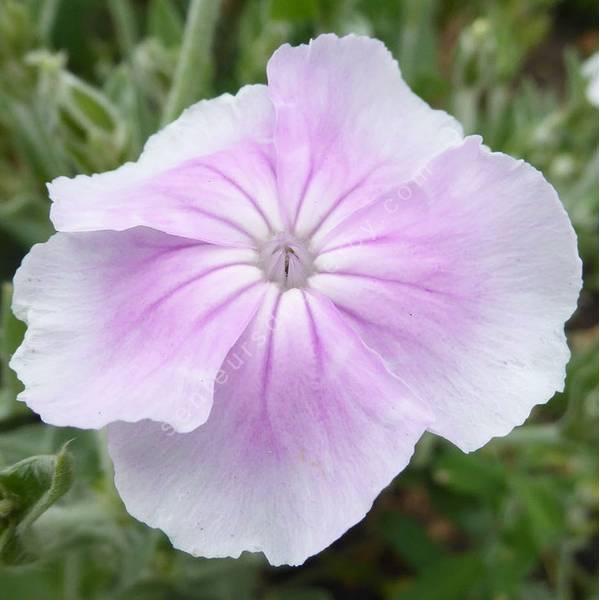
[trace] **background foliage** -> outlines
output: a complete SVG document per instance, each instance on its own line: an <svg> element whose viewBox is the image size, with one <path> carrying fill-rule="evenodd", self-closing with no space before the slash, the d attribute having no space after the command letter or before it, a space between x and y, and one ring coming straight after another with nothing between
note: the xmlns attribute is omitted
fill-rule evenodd
<svg viewBox="0 0 600 600"><path fill-rule="evenodd" d="M598 112L586 97L581 61L597 50L597 4L591 1L523 0L449 0L205 0L0 0L0 277L2 281L0 425L0 594L5 599L212 599L323 600L330 598L548 600L597 598L598 349L597 310L598 276ZM58 175L109 170L137 156L146 137L196 99L235 90L243 83L264 81L267 58L281 42L301 42L322 31L366 33L381 38L396 56L410 85L434 106L447 109L461 120L467 132L482 133L488 146L526 159L543 171L559 191L577 231L585 269L585 286L578 311L567 328L573 353L565 392L534 412L527 424L469 456L433 436L422 439L410 467L378 499L369 516L329 549L297 569L269 568L260 556L248 555L237 561L194 559L172 549L163 535L130 519L116 495L102 433L47 427L14 398L20 385L6 364L24 332L9 310L12 274L31 245L51 235L45 182Z"/></svg>

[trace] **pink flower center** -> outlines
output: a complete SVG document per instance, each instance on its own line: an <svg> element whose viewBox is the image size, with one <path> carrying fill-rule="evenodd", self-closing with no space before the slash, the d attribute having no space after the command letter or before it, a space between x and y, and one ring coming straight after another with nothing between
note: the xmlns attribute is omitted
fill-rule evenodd
<svg viewBox="0 0 600 600"><path fill-rule="evenodd" d="M263 245L260 251L260 265L268 279L278 284L284 289L304 286L308 278L313 273L313 256L307 249L305 243L286 233L280 233Z"/></svg>

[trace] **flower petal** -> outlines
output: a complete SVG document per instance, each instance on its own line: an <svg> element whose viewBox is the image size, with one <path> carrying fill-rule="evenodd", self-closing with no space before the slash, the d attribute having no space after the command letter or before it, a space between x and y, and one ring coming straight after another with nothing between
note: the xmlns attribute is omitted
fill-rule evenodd
<svg viewBox="0 0 600 600"><path fill-rule="evenodd" d="M163 529L176 547L202 557L239 556L242 551L263 551L272 564L298 564L327 546L366 515L375 497L408 462L416 442L429 421L407 394L404 386L385 369L379 358L360 341L325 297L295 289L282 294L274 287L256 318L229 355L223 367L228 375L216 389L214 408L207 423L189 434L173 434L148 421L131 425L116 423L109 427L109 449L115 465L117 487L130 513L151 526Z"/></svg>
<svg viewBox="0 0 600 600"><path fill-rule="evenodd" d="M568 218L553 188L528 164L481 147L479 138L469 138L461 147L448 150L430 163L413 184L400 186L396 192L353 214L324 240L315 266L320 273L308 281L311 286L329 296L357 330L364 341L384 357L390 367L435 413L436 420L431 429L466 450L475 450L495 436L503 435L525 420L534 405L548 400L556 390L562 389L569 352L562 327L575 308L581 281L581 263L577 254L576 238Z"/></svg>
<svg viewBox="0 0 600 600"><path fill-rule="evenodd" d="M58 231L122 230L137 226L147 226L172 234L222 245L253 246L253 240L281 227L277 202L271 143L273 120L273 110L264 85L243 87L236 97L225 95L213 100L200 102L185 111L180 118L150 138L138 162L126 164L115 171L91 176L80 175L72 179L60 176L48 186L52 201L51 218Z"/></svg>
<svg viewBox="0 0 600 600"><path fill-rule="evenodd" d="M115 420L135 421L147 418L169 422L176 430L189 431L205 421L211 408L214 381L221 363L253 315L267 287L258 268L248 263L256 258L252 250L219 248L140 227L124 232L58 233L45 243L34 246L15 276L13 311L29 325L25 339L10 363L26 387L19 397L50 424L97 428Z"/></svg>
<svg viewBox="0 0 600 600"><path fill-rule="evenodd" d="M296 47L284 45L275 52L267 67L269 93L275 107L276 117L275 138L279 192L284 218L301 237L309 237L324 225L331 226L389 186L390 180L401 181L410 179L428 159L450 145L458 143L462 138L461 128L455 120L442 111L433 110L410 90L402 79L397 64L383 44L377 40L353 35L342 38L329 34L320 36L309 44Z"/></svg>

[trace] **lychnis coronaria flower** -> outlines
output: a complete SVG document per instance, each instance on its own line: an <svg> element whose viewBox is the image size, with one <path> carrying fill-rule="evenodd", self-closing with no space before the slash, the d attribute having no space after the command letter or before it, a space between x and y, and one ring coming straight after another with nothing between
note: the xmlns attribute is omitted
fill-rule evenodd
<svg viewBox="0 0 600 600"><path fill-rule="evenodd" d="M56 179L49 185L52 222L59 233L31 250L15 277L14 312L30 326L11 364L26 387L20 397L49 424L108 429L109 449L115 466L117 487L131 515L166 532L176 547L201 557L237 556L243 551L262 551L272 564L298 564L329 545L366 514L379 492L407 465L416 442L426 429L444 437L467 452L522 423L535 404L546 402L562 386L569 354L563 328L574 309L581 282L575 234L553 187L528 163L488 150L477 136L463 138L460 125L446 113L432 109L409 90L388 50L379 42L365 37L322 35L307 45L278 48L267 66L268 85L248 85L237 93L198 103L149 140L139 160L105 174Z"/></svg>

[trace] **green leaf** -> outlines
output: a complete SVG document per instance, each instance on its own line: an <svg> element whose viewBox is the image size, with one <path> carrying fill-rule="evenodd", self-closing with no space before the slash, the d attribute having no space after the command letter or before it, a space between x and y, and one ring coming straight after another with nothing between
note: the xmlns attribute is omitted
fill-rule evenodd
<svg viewBox="0 0 600 600"><path fill-rule="evenodd" d="M561 500L560 489L553 485L551 480L515 477L511 481L515 497L519 500L524 511L523 526L529 531L533 542L539 550L546 548L558 538L565 527L566 509Z"/></svg>
<svg viewBox="0 0 600 600"><path fill-rule="evenodd" d="M117 110L103 93L67 72L62 72L61 79L59 109L59 121L64 142L75 162L82 171L95 172L115 167L123 156L127 140L127 128Z"/></svg>
<svg viewBox="0 0 600 600"><path fill-rule="evenodd" d="M308 587L293 587L280 588L272 591L266 595L264 600L332 600L333 596L326 590Z"/></svg>
<svg viewBox="0 0 600 600"><path fill-rule="evenodd" d="M175 5L171 2L167 0L152 0L148 9L148 32L150 36L156 38L166 47L178 46L181 43L183 35L184 23L182 18Z"/></svg>
<svg viewBox="0 0 600 600"><path fill-rule="evenodd" d="M100 129L110 133L117 129L116 114L105 97L99 92L72 75L65 80L69 83L68 87L69 95L65 101L66 105L72 103L73 109L79 111L83 118L87 119L91 125L94 125Z"/></svg>
<svg viewBox="0 0 600 600"><path fill-rule="evenodd" d="M487 455L482 452L475 454L465 454L454 448L447 450L436 464L435 479L440 485L450 488L457 492L467 495L492 498L497 497L505 487L506 479L506 474L501 463L496 460L492 455Z"/></svg>
<svg viewBox="0 0 600 600"><path fill-rule="evenodd" d="M482 558L477 553L468 553L459 556L449 557L436 563L430 567L423 570L415 581L407 586L403 581L393 586L388 597L392 600L463 600L484 579L484 566Z"/></svg>
<svg viewBox="0 0 600 600"><path fill-rule="evenodd" d="M26 329L25 324L16 318L11 310L12 294L12 283L3 283L1 288L0 301L0 358L2 393L2 397L0 401L0 419L17 413L26 412L25 405L16 402L15 397L22 387L15 374L8 365L10 358L22 341Z"/></svg>
<svg viewBox="0 0 600 600"><path fill-rule="evenodd" d="M27 102L14 100L0 93L0 121L4 120L14 142L14 146L21 158L35 174L37 185L41 186L44 181L48 181L59 175L70 174L65 148L57 138L53 123L49 122L48 115L48 98L42 102L40 98L36 97Z"/></svg>
<svg viewBox="0 0 600 600"><path fill-rule="evenodd" d="M273 0L271 7L271 15L272 19L280 21L299 21L318 18L319 13L319 4L317 0L295 0L293 3L285 0Z"/></svg>
<svg viewBox="0 0 600 600"><path fill-rule="evenodd" d="M435 562L442 558L443 554L441 549L429 536L423 524L414 518L395 512L383 513L379 526L382 538L412 567L418 569Z"/></svg>
<svg viewBox="0 0 600 600"><path fill-rule="evenodd" d="M61 497L69 490L73 480L73 465L66 443L57 455L43 455L30 457L0 471L0 558L9 563L31 561L24 538L33 523Z"/></svg>

